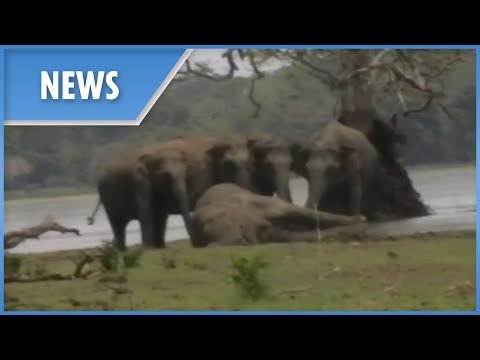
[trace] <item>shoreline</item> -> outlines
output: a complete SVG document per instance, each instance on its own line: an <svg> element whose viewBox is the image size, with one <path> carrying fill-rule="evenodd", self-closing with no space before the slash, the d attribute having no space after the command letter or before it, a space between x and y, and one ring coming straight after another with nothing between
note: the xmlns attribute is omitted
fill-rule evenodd
<svg viewBox="0 0 480 360"><path fill-rule="evenodd" d="M422 241L433 240L436 238L443 238L447 237L458 238L469 237L471 236L476 237L476 229L461 229L457 230L447 230L419 232L408 234L376 234L372 233L369 238L365 240L337 241L327 241L322 244L353 244L355 245L384 242L385 243L401 241L407 239ZM12 249L4 250L4 256L15 257L29 257L48 258L53 256L66 257L77 254L96 252L102 245L89 247L73 249L56 250L43 252L34 252L16 253L7 251ZM167 248L163 250L168 252L178 247L189 247L189 239L184 238L167 241ZM248 246L221 246L221 248L231 248L229 249L241 248L262 247L282 244L280 243L267 243L265 244L259 244ZM127 246L129 249L142 247L140 243ZM215 249L216 247L207 247L197 249L200 251L205 251L211 249ZM309 242L302 242L302 244L316 244ZM148 250L159 251L159 249L150 249Z"/></svg>
<svg viewBox="0 0 480 360"><path fill-rule="evenodd" d="M61 187L43 188L28 190L13 190L4 192L4 202L9 202L30 201L40 199L44 200L49 199L75 197L96 195L98 191L93 187L82 186L80 187ZM407 171L415 170L416 171L441 170L449 169L453 170L456 168L469 167L476 168L476 163L468 162L464 162L460 163L451 163L425 164L410 166L406 166ZM292 174L291 180L301 177Z"/></svg>

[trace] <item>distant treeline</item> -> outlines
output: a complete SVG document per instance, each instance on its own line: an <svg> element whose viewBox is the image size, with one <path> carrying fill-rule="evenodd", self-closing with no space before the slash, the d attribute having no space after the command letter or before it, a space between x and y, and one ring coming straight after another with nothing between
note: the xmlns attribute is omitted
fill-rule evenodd
<svg viewBox="0 0 480 360"><path fill-rule="evenodd" d="M253 132L268 132L298 141L307 141L318 128L320 123L331 119L335 100L331 93L316 80L299 69L294 67L284 69L257 82L254 95L262 105L258 118L251 118L256 109L248 99L249 79L240 78L219 82L198 78L174 82L166 90L139 127L5 127L5 190L29 189L41 187L78 186L93 185L99 166L113 156L119 155L132 148L182 134L195 134L218 135ZM436 163L475 161L475 97L475 65L467 63L450 75L445 84L448 95L444 102L445 112L437 107L421 113L399 118L400 129L407 137L408 144L401 149L403 162L408 165ZM378 105L386 119L394 112L400 113L397 108L392 107L393 101L386 96L378 98Z"/></svg>

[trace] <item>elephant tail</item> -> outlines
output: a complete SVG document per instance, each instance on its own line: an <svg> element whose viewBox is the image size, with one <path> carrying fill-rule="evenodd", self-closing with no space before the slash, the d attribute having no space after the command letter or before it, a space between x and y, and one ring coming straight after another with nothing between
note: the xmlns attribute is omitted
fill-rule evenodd
<svg viewBox="0 0 480 360"><path fill-rule="evenodd" d="M99 199L97 204L91 216L88 217L87 220L88 225L92 225L94 223L96 214L97 213L99 208L101 204L101 200Z"/></svg>

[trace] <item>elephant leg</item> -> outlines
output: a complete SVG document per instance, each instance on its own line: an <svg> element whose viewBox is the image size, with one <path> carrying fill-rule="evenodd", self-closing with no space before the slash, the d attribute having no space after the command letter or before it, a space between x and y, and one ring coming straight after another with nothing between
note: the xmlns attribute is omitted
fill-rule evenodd
<svg viewBox="0 0 480 360"><path fill-rule="evenodd" d="M190 203L188 198L186 185L184 180L180 180L175 183L174 187L174 191L176 194L177 202L178 200L179 209L183 219L185 227L190 238L191 243L193 246L195 242L194 237L195 236L194 231L192 220L190 212L191 211L190 207Z"/></svg>
<svg viewBox="0 0 480 360"><path fill-rule="evenodd" d="M123 220L117 218L109 217L109 221L114 235L114 239L113 242L114 246L122 250L126 249L126 231L127 221Z"/></svg>
<svg viewBox="0 0 480 360"><path fill-rule="evenodd" d="M145 175L144 171L139 171L134 177L134 193L138 214L138 220L140 224L142 244L147 247L152 247L154 244L154 222L153 193L150 181Z"/></svg>
<svg viewBox="0 0 480 360"><path fill-rule="evenodd" d="M139 219L142 240L142 244L147 247L152 247L154 244L154 228L153 215L150 206L140 205L142 206L138 206Z"/></svg>
<svg viewBox="0 0 480 360"><path fill-rule="evenodd" d="M157 248L166 248L165 238L166 228L168 218L168 214L165 211L161 210L157 212L156 217L155 228L154 247Z"/></svg>
<svg viewBox="0 0 480 360"><path fill-rule="evenodd" d="M360 213L362 199L363 193L361 180L359 176L355 176L354 178L350 179L349 183L350 197L350 213L353 215L359 215Z"/></svg>

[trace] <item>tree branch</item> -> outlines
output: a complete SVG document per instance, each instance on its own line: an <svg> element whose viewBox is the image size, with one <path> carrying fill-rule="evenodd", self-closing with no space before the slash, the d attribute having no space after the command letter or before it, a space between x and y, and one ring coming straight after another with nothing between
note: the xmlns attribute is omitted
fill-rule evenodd
<svg viewBox="0 0 480 360"><path fill-rule="evenodd" d="M250 84L250 86L248 96L249 99L255 107L256 108L254 113L252 116L252 118L257 118L260 112L261 108L261 103L255 100L254 96L255 86L257 78L252 78Z"/></svg>
<svg viewBox="0 0 480 360"><path fill-rule="evenodd" d="M323 75L327 77L327 81L331 87L336 86L340 81L340 79L339 79L330 72L324 69L318 67L309 62L305 59L303 55L300 55L297 51L296 55L292 55L291 53L284 53L284 55L288 58L309 68L319 74Z"/></svg>
<svg viewBox="0 0 480 360"><path fill-rule="evenodd" d="M177 73L185 75L191 74L196 76L206 78L215 81L221 81L233 78L234 74L238 69L238 67L235 62L233 58L233 54L234 50L233 49L229 49L222 54L222 58L226 58L228 63L229 69L227 73L223 75L217 75L215 76L205 72L193 69L188 59L185 61L186 71L182 70Z"/></svg>
<svg viewBox="0 0 480 360"><path fill-rule="evenodd" d="M254 72L258 79L260 79L264 77L264 73L259 70L256 63L255 63L253 54L251 53L253 52L248 52L247 56L248 56L250 64L251 65Z"/></svg>
<svg viewBox="0 0 480 360"><path fill-rule="evenodd" d="M430 106L432 102L435 97L432 93L427 100L424 104L424 105L419 108L407 110L402 114L406 117L412 113L415 113L422 112L428 109Z"/></svg>
<svg viewBox="0 0 480 360"><path fill-rule="evenodd" d="M390 69L395 76L397 80L400 80L405 82L413 88L421 92L430 94L434 94L433 90L426 86L425 83L419 83L414 80L416 79L413 79L407 76L398 66L399 65L395 65L390 68ZM436 94L439 95L441 94Z"/></svg>
<svg viewBox="0 0 480 360"><path fill-rule="evenodd" d="M406 104L406 102L404 98L400 88L397 88L396 93L398 99L402 107L402 109L405 115L405 112L407 112L408 108Z"/></svg>
<svg viewBox="0 0 480 360"><path fill-rule="evenodd" d="M462 124L463 123L451 113L446 107L446 106L440 103L438 105L440 109L444 112L449 119L450 120L452 120L458 123Z"/></svg>
<svg viewBox="0 0 480 360"><path fill-rule="evenodd" d="M399 54L400 58L404 60L404 62L408 65L410 69L414 74L416 79L415 79L417 84L419 84L421 88L425 88L426 87L426 83L425 79L421 76L419 71L417 67L414 65L413 61L409 55L407 54L405 50L401 49L397 50L398 55Z"/></svg>
<svg viewBox="0 0 480 360"><path fill-rule="evenodd" d="M38 239L41 234L51 231L61 232L62 233L74 233L78 236L80 236L79 230L75 228L68 228L61 225L54 221L53 216L48 216L38 225L34 226L15 231L11 231L4 234L4 249L9 249L18 246L22 242L28 239Z"/></svg>
<svg viewBox="0 0 480 360"><path fill-rule="evenodd" d="M378 63L376 64L372 64L368 66L358 69L348 74L339 81L343 84L346 83L355 77L363 73L368 72L375 69L386 68L391 64L389 63Z"/></svg>

